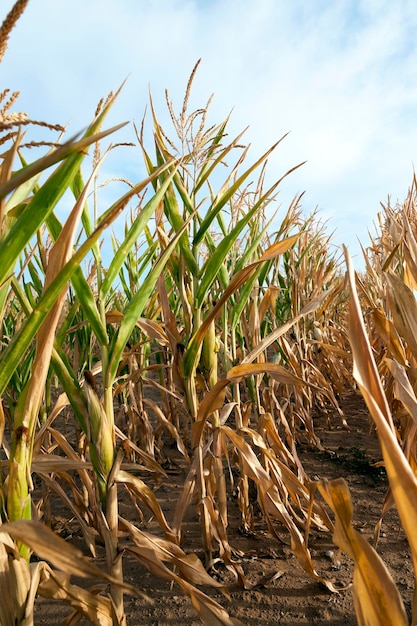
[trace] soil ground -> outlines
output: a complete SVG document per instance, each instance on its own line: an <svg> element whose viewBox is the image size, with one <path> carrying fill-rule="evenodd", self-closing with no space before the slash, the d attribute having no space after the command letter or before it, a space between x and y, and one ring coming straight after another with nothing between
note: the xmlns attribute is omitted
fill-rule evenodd
<svg viewBox="0 0 417 626"><path fill-rule="evenodd" d="M316 569L320 574L345 588L338 593L330 593L309 577L303 570L287 544L290 538L283 535L284 543L270 537L260 515L256 522L256 533L252 536L242 535L239 531L240 522L237 508L231 503L230 512L229 541L233 547L243 551L242 566L247 578L254 586L251 590L244 589L232 581L229 585L230 599L208 588L203 590L226 608L231 616L250 626L278 624L282 626L302 625L353 626L357 624L350 585L353 571L352 562L333 545L330 534L312 535L309 545ZM316 480L320 478L345 478L350 488L354 509L354 522L357 529L371 542L388 486L384 470L374 465L380 458L378 442L361 397L352 393L342 398L342 405L350 430L344 429L338 416L331 416L329 427L323 416L315 418L315 428L323 447L323 451L305 444L299 447L299 456L309 476ZM194 612L190 601L168 582L154 576L138 563L125 559L124 564L125 579L138 587L153 599L153 605L141 599L126 596L126 609L129 626L149 625L156 626L169 626L181 622L181 626L193 626L201 623ZM385 515L378 544L378 551L393 576L409 614L414 585L413 569L407 542L395 509ZM168 520L172 519L173 513L185 475L185 467L174 461L170 464L169 481L164 481L156 493ZM62 624L70 611L64 606L49 600L39 599L36 606L35 625ZM184 548L186 552L194 551L201 557L200 526L195 510L191 507L186 521ZM228 581L225 573L219 570L218 575ZM153 523L149 522L147 530L153 531Z"/></svg>

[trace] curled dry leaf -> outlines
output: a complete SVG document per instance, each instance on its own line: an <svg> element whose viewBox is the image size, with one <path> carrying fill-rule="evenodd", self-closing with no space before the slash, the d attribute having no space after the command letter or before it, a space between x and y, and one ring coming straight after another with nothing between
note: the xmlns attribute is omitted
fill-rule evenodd
<svg viewBox="0 0 417 626"><path fill-rule="evenodd" d="M163 512L153 492L139 477L135 476L130 473L123 470L119 470L116 475L116 482L125 484L128 489L144 504L145 504L156 518L161 528L165 534L171 541L175 542L176 538L175 534L170 527L167 522Z"/></svg>
<svg viewBox="0 0 417 626"><path fill-rule="evenodd" d="M316 571L303 536L289 513L280 496L279 492L270 475L260 463L254 451L244 439L229 427L221 426L223 431L236 446L236 451L241 459L245 474L256 483L258 490L258 501L263 511L270 530L277 537L272 520L279 520L287 527L291 538L291 548L305 571L313 578L325 586L329 591L336 592L341 591L334 583L322 577Z"/></svg>
<svg viewBox="0 0 417 626"><path fill-rule="evenodd" d="M30 588L30 567L26 560L19 556L12 542L6 532L0 532L0 624L7 626L13 626L17 623L22 623L26 612L27 600Z"/></svg>
<svg viewBox="0 0 417 626"><path fill-rule="evenodd" d="M166 418L163 412L159 406L153 401L145 398L144 403L152 409L156 415L158 420L163 427L167 430L176 443L177 447L179 451L188 462L189 460L189 456L188 454L182 438L181 438L180 434L174 424Z"/></svg>
<svg viewBox="0 0 417 626"><path fill-rule="evenodd" d="M359 300L356 289L354 269L349 255L345 249L351 291L350 304L350 338L354 360L354 375L373 419L376 425L386 470L392 492L403 527L410 545L414 568L417 573L417 539L415 531L417 527L417 479L399 443L388 402L383 389L364 324L361 312ZM402 319L403 331L407 338L411 336L415 325L415 320L410 320L405 308L405 300L402 299L403 289L399 293L397 313ZM413 610L413 624L417 618L417 605L414 601ZM391 287L395 284L391 281Z"/></svg>
<svg viewBox="0 0 417 626"><path fill-rule="evenodd" d="M243 363L234 367L226 374L230 382L239 382L248 376L266 373L276 380L285 384L302 385L310 385L306 381L293 374L282 366L278 364L265 362L263 363Z"/></svg>
<svg viewBox="0 0 417 626"><path fill-rule="evenodd" d="M15 539L23 542L42 559L50 563L59 570L70 575L101 580L118 585L125 591L134 595L145 597L140 591L131 585L118 581L101 569L96 566L77 548L69 544L42 523L35 521L20 520L12 523L6 523L2 525L2 533L7 533Z"/></svg>
<svg viewBox="0 0 417 626"><path fill-rule="evenodd" d="M338 479L330 482L324 482L319 485L319 489L336 516L335 528L333 537L336 544L348 555L354 560L355 566L353 578L353 586L355 607L359 626L408 626L408 621L402 600L397 588L386 566L375 550L363 536L352 527L353 509L348 487L344 479Z"/></svg>
<svg viewBox="0 0 417 626"><path fill-rule="evenodd" d="M48 567L44 567L38 589L39 592L42 596L62 601L70 605L74 610L73 614L67 618L70 624L80 621L80 617L85 617L95 626L113 626L113 612L110 599L99 594L80 587L69 582L69 576L60 572L54 572Z"/></svg>
<svg viewBox="0 0 417 626"><path fill-rule="evenodd" d="M128 532L136 545L132 547L126 547L127 551L138 558L151 572L161 577L177 583L185 594L189 596L194 607L202 622L208 626L240 626L240 622L230 617L225 609L214 600L193 585L207 585L217 588L221 591L227 592L222 584L216 581L206 572L202 563L196 555L187 555L176 545L171 542L146 533L135 527L126 520L121 520L121 527ZM180 576L166 566L165 562L171 563L178 569Z"/></svg>
<svg viewBox="0 0 417 626"><path fill-rule="evenodd" d="M392 315L395 327L403 338L407 343L414 356L417 356L417 302L412 290L396 275L390 272L386 274L386 278L388 286L388 296Z"/></svg>
<svg viewBox="0 0 417 626"><path fill-rule="evenodd" d="M397 362L391 359L384 359L395 381L395 397L401 402L412 418L412 419L417 426L417 399L414 390L408 377L405 368Z"/></svg>

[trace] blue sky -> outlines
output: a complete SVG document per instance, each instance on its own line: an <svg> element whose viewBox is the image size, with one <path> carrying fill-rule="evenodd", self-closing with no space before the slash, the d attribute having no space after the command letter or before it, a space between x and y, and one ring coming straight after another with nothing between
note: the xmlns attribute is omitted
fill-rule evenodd
<svg viewBox="0 0 417 626"><path fill-rule="evenodd" d="M356 266L362 266L357 238L366 246L381 204L390 195L393 202L404 199L410 184L417 155L417 5L414 0L291 0L59 0L32 0L11 36L9 48L0 67L1 91L6 87L21 92L15 109L27 112L31 118L69 124L69 135L83 129L90 121L100 98L117 89L125 78L129 79L109 118L109 124L133 120L140 125L147 101L150 86L161 123L165 120L164 89L180 108L188 77L197 59L202 59L194 85L192 103L201 107L214 92L211 114L212 121L221 122L233 108L229 131L233 136L249 125L244 141L251 144L249 160L254 160L286 132L290 133L269 162L269 176L275 180L296 163L307 160L306 164L282 183L280 200L285 206L295 194L305 191L302 204L307 215L317 206L337 244L345 243L356 257ZM139 180L140 151L109 161L106 174ZM12 0L2 3L2 19L14 4ZM122 137L133 140L134 136L130 126Z"/></svg>

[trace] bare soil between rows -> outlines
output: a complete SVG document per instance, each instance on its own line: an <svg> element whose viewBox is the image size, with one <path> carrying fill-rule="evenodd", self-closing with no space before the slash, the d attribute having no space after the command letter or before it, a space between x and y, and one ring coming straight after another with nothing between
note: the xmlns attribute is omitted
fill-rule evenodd
<svg viewBox="0 0 417 626"><path fill-rule="evenodd" d="M270 536L260 515L256 518L255 534L248 536L240 532L240 516L236 502L230 498L229 540L231 545L244 553L241 563L247 579L254 588L244 589L232 580L224 568L218 567L217 576L228 584L230 599L215 590L204 588L204 592L214 598L235 618L248 625L304 625L353 626L357 624L351 586L353 571L353 562L336 548L329 533L311 533L309 546L316 569L322 576L343 588L339 593L331 593L307 576L289 547L290 539L284 528L280 534L282 542ZM330 416L330 429L324 416L315 417L315 430L324 448L320 450L305 443L298 447L299 456L309 476L315 480L322 478L332 479L342 477L349 483L354 509L354 525L372 544L375 526L379 520L388 485L383 469L374 465L381 458L377 437L361 397L355 393L350 393L342 398L341 404L350 430L344 429L338 415ZM174 585L153 575L136 561L125 558L124 563L125 580L136 586L152 598L152 605L139 598L125 596L126 611L129 626L149 625L156 626L169 626L181 622L181 626L193 626L201 623L187 597ZM408 613L410 613L414 582L413 569L408 545L396 512L393 508L385 516L377 548L397 584ZM172 518L186 473L186 467L173 449L168 455L166 465L168 480L163 480L157 491L157 496L169 523ZM71 609L55 601L39 598L36 603L35 625L47 625L63 624ZM191 507L186 518L183 549L187 552L195 552L202 558L199 520L195 509ZM127 500L121 498L120 513L138 524L137 514L133 519ZM68 541L77 542L84 549L80 535L75 527L68 537ZM157 525L151 519L145 526L148 531L157 532ZM60 515L53 520L58 531L60 524Z"/></svg>

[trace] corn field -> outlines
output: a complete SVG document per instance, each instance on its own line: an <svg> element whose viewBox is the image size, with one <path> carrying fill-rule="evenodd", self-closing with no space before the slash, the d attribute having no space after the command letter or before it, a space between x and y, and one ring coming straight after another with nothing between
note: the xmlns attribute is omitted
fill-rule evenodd
<svg viewBox="0 0 417 626"><path fill-rule="evenodd" d="M286 145L279 140L254 161L242 135L229 139L227 121L210 124L210 102L194 111L188 108L197 62L178 112L166 94L171 127L162 129L152 97L141 128L132 127L132 147L117 142L121 125L107 129L106 117L121 90L101 100L84 134L67 140L64 128L16 112L18 94L5 89L0 96L0 328L0 626L31 625L41 598L52 598L68 607L65 625L83 620L96 625L127 624L125 599L132 596L151 603L139 582L124 578L124 562L133 560L189 598L197 619L208 625L241 624L227 609L229 590L223 580L249 590L242 551L234 548L234 529L230 524L231 506L238 511L240 533L256 536L260 518L269 537L286 541L302 569L330 595L341 593L336 580L317 568L309 546L312 533L323 535L354 562L352 589L358 625L417 625L417 593L408 612L396 583L377 549L384 514L395 506L417 571L417 441L417 183L414 179L403 205L385 206L377 217L376 233L364 250L365 271L357 273L347 250L337 250L318 213L304 215L301 194L285 207L278 202L279 191L298 164L281 173L269 184L268 156ZM387 491L372 545L357 531L352 521L354 503L345 479L317 479L305 470L299 452L301 444L321 450L315 416L324 416L329 428L339 425L349 438L349 420L340 406L343 394L361 392L379 441L380 463L386 471ZM112 150L136 150L141 155L144 175L138 182L121 179L126 192L108 207L103 201L101 166ZM161 496L173 464L184 471L173 514L168 516ZM19 0L0 28L0 61L6 51L9 36L27 3ZM190 514L198 516L198 543L187 542L186 521ZM43 128L45 141L31 143L29 134L34 126ZM57 500L65 517L59 530L53 522ZM78 543L61 531L67 527L77 528ZM212 598L211 589L222 594L224 601Z"/></svg>

